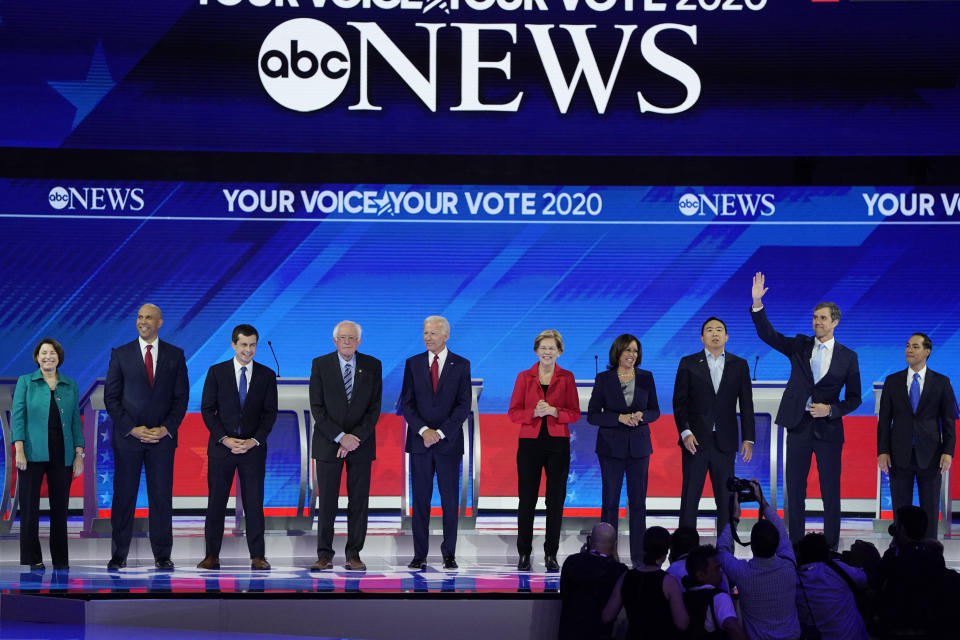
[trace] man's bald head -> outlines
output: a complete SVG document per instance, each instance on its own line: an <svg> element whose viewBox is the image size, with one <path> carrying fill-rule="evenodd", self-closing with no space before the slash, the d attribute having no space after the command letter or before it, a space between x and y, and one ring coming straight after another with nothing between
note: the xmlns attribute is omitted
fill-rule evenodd
<svg viewBox="0 0 960 640"><path fill-rule="evenodd" d="M142 305L138 311L137 320L137 329L140 336L145 342L152 343L157 339L159 329L162 325L162 312L155 304L147 303Z"/></svg>
<svg viewBox="0 0 960 640"><path fill-rule="evenodd" d="M607 555L612 554L616 547L617 533L615 529L609 523L601 522L594 526L590 534L591 542L590 546L592 550Z"/></svg>

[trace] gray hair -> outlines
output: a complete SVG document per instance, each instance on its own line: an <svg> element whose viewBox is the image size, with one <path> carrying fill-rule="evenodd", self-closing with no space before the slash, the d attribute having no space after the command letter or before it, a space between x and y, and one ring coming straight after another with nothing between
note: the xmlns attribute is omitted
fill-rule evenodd
<svg viewBox="0 0 960 640"><path fill-rule="evenodd" d="M433 323L440 324L445 334L445 335L449 336L450 332L450 325L447 319L442 316L436 315L431 315L424 319L424 324Z"/></svg>
<svg viewBox="0 0 960 640"><path fill-rule="evenodd" d="M362 327L357 323L353 321L347 320L342 320L336 324L333 330L332 335L335 340L338 336L338 333L341 326L346 325L352 325L356 327L357 333L357 338L359 342L362 336Z"/></svg>

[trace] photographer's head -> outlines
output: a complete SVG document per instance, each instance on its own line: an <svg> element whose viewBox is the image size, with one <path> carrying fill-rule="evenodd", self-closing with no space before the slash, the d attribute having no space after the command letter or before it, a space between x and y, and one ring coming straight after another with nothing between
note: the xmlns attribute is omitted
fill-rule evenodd
<svg viewBox="0 0 960 640"><path fill-rule="evenodd" d="M617 533L615 529L608 523L601 522L593 527L589 539L589 550L605 555L614 555L616 551Z"/></svg>
<svg viewBox="0 0 960 640"><path fill-rule="evenodd" d="M685 564L689 578L695 586L708 585L719 587L722 582L722 573L717 550L711 545L696 546L689 551Z"/></svg>
<svg viewBox="0 0 960 640"><path fill-rule="evenodd" d="M898 508L895 515L894 536L902 539L912 541L919 541L924 539L928 524L928 519L926 514L921 508L914 505L909 505Z"/></svg>
<svg viewBox="0 0 960 640"><path fill-rule="evenodd" d="M666 559L670 545L670 534L664 527L655 526L645 530L643 541L643 562L647 565L657 566L662 564Z"/></svg>
<svg viewBox="0 0 960 640"><path fill-rule="evenodd" d="M698 531L694 527L686 526L680 526L671 535L669 560L672 563L686 554L699 545L700 540Z"/></svg>
<svg viewBox="0 0 960 640"><path fill-rule="evenodd" d="M808 533L798 542L798 563L802 565L817 562L826 562L830 556L830 548L828 543L824 534L820 533Z"/></svg>
<svg viewBox="0 0 960 640"><path fill-rule="evenodd" d="M754 557L763 558L769 558L774 556L780 541L780 536L778 530L772 523L764 519L760 519L753 527L751 531L751 545Z"/></svg>

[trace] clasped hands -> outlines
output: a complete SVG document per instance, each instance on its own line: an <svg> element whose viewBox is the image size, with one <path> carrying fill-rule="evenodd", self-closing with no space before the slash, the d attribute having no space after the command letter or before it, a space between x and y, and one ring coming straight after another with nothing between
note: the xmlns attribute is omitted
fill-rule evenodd
<svg viewBox="0 0 960 640"><path fill-rule="evenodd" d="M360 444L360 439L351 434L344 434L340 440L339 444L339 448L337 452L337 458L345 458L347 454L355 450Z"/></svg>
<svg viewBox="0 0 960 640"><path fill-rule="evenodd" d="M544 400L540 399L538 402L534 410L533 417L538 418L548 416L558 417L558 410L554 407L550 405Z"/></svg>
<svg viewBox="0 0 960 640"><path fill-rule="evenodd" d="M829 417L831 408L829 404L819 403L808 403L806 409L813 418L822 418Z"/></svg>
<svg viewBox="0 0 960 640"><path fill-rule="evenodd" d="M428 448L441 441L441 437L438 431L434 429L427 427L421 435L424 445Z"/></svg>
<svg viewBox="0 0 960 640"><path fill-rule="evenodd" d="M169 433L165 426L152 428L144 426L139 426L132 428L129 434L145 444L155 444L168 435Z"/></svg>
<svg viewBox="0 0 960 640"><path fill-rule="evenodd" d="M251 438L247 439L226 437L220 442L226 447L230 449L231 453L239 455L245 453L257 445L257 441Z"/></svg>
<svg viewBox="0 0 960 640"><path fill-rule="evenodd" d="M630 413L620 414L618 418L620 423L632 427L638 426L642 422L643 414L642 410Z"/></svg>

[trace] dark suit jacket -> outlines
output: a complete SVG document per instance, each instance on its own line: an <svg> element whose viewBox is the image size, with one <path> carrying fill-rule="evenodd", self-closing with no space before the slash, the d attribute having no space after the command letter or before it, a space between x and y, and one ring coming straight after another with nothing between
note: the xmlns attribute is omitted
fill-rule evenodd
<svg viewBox="0 0 960 640"><path fill-rule="evenodd" d="M700 443L705 443L713 437L718 448L725 452L736 452L739 448L741 440L756 441L755 420L749 366L745 360L729 352L725 352L723 372L718 390L714 390L705 352L703 350L680 359L674 387L673 406L675 421L679 432L689 429ZM740 429L737 420L737 403L738 399L740 408Z"/></svg>
<svg viewBox="0 0 960 640"><path fill-rule="evenodd" d="M916 415L913 411L907 389L907 369L888 375L885 380L881 394L877 438L877 453L890 455L895 466L905 467L911 464L914 434L916 434L916 446L917 462L920 468L928 468L931 464L938 465L940 456L945 453L953 457L955 444L956 399L949 378L928 368L926 373Z"/></svg>
<svg viewBox="0 0 960 640"><path fill-rule="evenodd" d="M611 368L599 373L596 377L588 406L588 423L599 426L595 450L598 455L616 458L641 457L648 456L653 452L649 424L659 418L660 412L652 372L635 368L635 390L632 404L627 407L616 370ZM619 414L643 411L643 421L636 427L629 427L619 422Z"/></svg>
<svg viewBox="0 0 960 640"><path fill-rule="evenodd" d="M276 376L273 370L257 362L253 361L246 401L241 408L234 366L234 359L213 365L209 368L204 384L201 402L201 412L204 422L210 433L208 444L208 455L226 456L233 455L228 448L220 444L220 440L226 437L254 438L261 444L255 447L249 452L265 452L267 437L275 422L278 412L278 396Z"/></svg>
<svg viewBox="0 0 960 640"><path fill-rule="evenodd" d="M406 359L401 394L401 411L407 423L405 452L410 453L424 453L432 450L438 454L453 455L462 455L464 451L462 424L469 414L472 405L470 361L449 351L440 374L436 392L434 392L430 373L428 351ZM424 426L442 430L445 437L428 449L418 432Z"/></svg>
<svg viewBox="0 0 960 640"><path fill-rule="evenodd" d="M799 334L791 339L774 330L763 308L757 312L750 311L759 337L766 343L789 358L791 365L791 372L779 406L776 423L790 430L798 426L806 414L807 399L812 396L813 402L829 404L831 408L830 417L815 419L820 423L817 428L823 439L835 442L843 442L843 429L842 418L861 405L861 385L857 353L836 341L829 370L818 383L814 384L810 361L813 352L815 337ZM844 399L840 401L840 391L845 388Z"/></svg>
<svg viewBox="0 0 960 640"><path fill-rule="evenodd" d="M357 352L354 356L356 365L351 403L347 402L337 351L313 359L309 390L311 410L315 422L312 441L312 457L319 460L336 461L339 445L334 439L342 432L356 436L361 442L360 446L348 455L354 459L372 461L376 456L375 428L380 414L382 391L382 373L381 362L376 358Z"/></svg>
<svg viewBox="0 0 960 640"><path fill-rule="evenodd" d="M113 423L113 446L134 449L145 446L135 438L127 437L132 428L139 426L153 427L165 426L170 433L176 446L178 429L187 409L189 394L189 384L184 354L180 348L161 340L158 344L154 384L151 388L147 381L145 366L138 339L112 350L104 390L104 404Z"/></svg>

